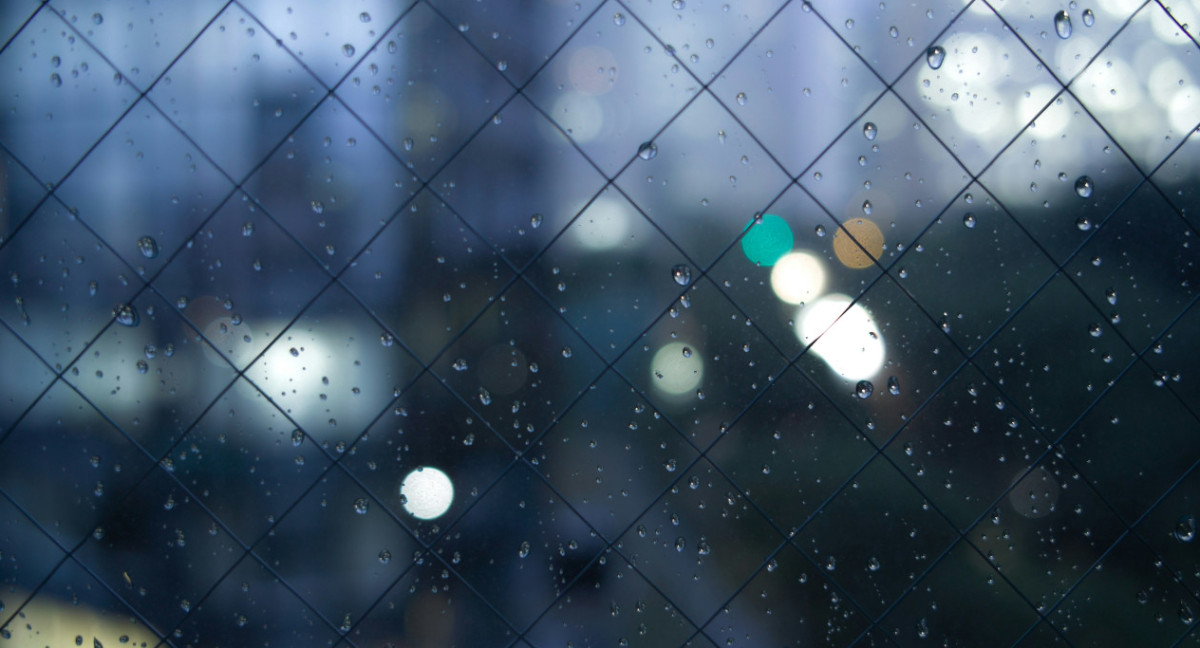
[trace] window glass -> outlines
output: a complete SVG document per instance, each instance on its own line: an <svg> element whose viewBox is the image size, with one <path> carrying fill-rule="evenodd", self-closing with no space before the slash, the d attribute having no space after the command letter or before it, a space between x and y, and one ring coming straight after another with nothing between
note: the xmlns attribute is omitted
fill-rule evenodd
<svg viewBox="0 0 1200 648"><path fill-rule="evenodd" d="M1200 56L1200 2L985 0L564 0L152 1L12 0L0 14L0 646L811 646L1197 646L1200 605L1200 390L1197 385Z"/></svg>

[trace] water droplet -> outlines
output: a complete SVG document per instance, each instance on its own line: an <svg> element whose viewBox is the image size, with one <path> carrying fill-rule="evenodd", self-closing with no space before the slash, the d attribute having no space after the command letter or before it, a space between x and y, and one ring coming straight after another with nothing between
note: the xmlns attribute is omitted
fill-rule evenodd
<svg viewBox="0 0 1200 648"><path fill-rule="evenodd" d="M1095 15L1091 9L1085 9L1082 14L1082 20L1084 25L1089 28L1093 26L1095 22Z"/></svg>
<svg viewBox="0 0 1200 648"><path fill-rule="evenodd" d="M344 56L348 57L353 57L356 51L355 47L351 44L347 43L342 46L342 52Z"/></svg>
<svg viewBox="0 0 1200 648"><path fill-rule="evenodd" d="M1176 524L1173 536L1180 542L1189 543L1195 539L1196 531L1196 520L1195 516L1190 514L1180 517Z"/></svg>
<svg viewBox="0 0 1200 648"><path fill-rule="evenodd" d="M412 138L404 138L402 141L402 145L405 151L411 151L413 148L415 143Z"/></svg>
<svg viewBox="0 0 1200 648"><path fill-rule="evenodd" d="M625 16L620 12L614 14L613 21L616 26L622 26L625 24L626 20Z"/></svg>
<svg viewBox="0 0 1200 648"><path fill-rule="evenodd" d="M644 160L652 160L657 154L657 145L651 141L647 141L640 145L637 152L638 157Z"/></svg>
<svg viewBox="0 0 1200 648"><path fill-rule="evenodd" d="M977 225L977 220L973 213L968 213L963 216L963 223L965 227L969 228L973 228Z"/></svg>
<svg viewBox="0 0 1200 648"><path fill-rule="evenodd" d="M677 552L682 552L686 547L686 540L681 536L676 538L674 545Z"/></svg>
<svg viewBox="0 0 1200 648"><path fill-rule="evenodd" d="M91 17L93 24L98 25L102 24L104 19L101 13L94 13Z"/></svg>
<svg viewBox="0 0 1200 648"><path fill-rule="evenodd" d="M926 53L926 60L929 67L934 70L940 69L945 59L945 50L940 46L936 45L929 48Z"/></svg>
<svg viewBox="0 0 1200 648"><path fill-rule="evenodd" d="M519 546L518 554L519 558L523 559L527 557L530 551L531 547L529 541L523 541Z"/></svg>
<svg viewBox="0 0 1200 648"><path fill-rule="evenodd" d="M1094 323L1090 324L1088 329L1089 333L1092 337L1099 337L1102 335L1103 331L1099 324Z"/></svg>
<svg viewBox="0 0 1200 648"><path fill-rule="evenodd" d="M692 357L693 353L692 349L688 346L683 347L681 352L683 357L688 358Z"/></svg>
<svg viewBox="0 0 1200 648"><path fill-rule="evenodd" d="M294 447L298 447L302 445L305 438L305 433L301 430L297 428L292 431L291 436L291 442Z"/></svg>
<svg viewBox="0 0 1200 648"><path fill-rule="evenodd" d="M826 228L822 225L817 225L814 231L817 237L826 237Z"/></svg>
<svg viewBox="0 0 1200 648"><path fill-rule="evenodd" d="M140 317L136 307L131 304L120 304L113 309L112 313L114 318L117 323L128 327L136 327L140 322Z"/></svg>
<svg viewBox="0 0 1200 648"><path fill-rule="evenodd" d="M1093 182L1087 175L1082 175L1076 181L1074 186L1076 195L1082 198L1088 198L1093 194L1094 188Z"/></svg>
<svg viewBox="0 0 1200 648"><path fill-rule="evenodd" d="M1090 220L1084 217L1080 217L1076 222L1077 228L1081 231L1088 231L1092 228L1092 224Z"/></svg>
<svg viewBox="0 0 1200 648"><path fill-rule="evenodd" d="M684 0L672 0L672 8L678 11L685 9L685 4Z"/></svg>
<svg viewBox="0 0 1200 648"><path fill-rule="evenodd" d="M866 399L872 395L873 391L873 385L870 381L862 380L857 383L855 390L855 395L861 399Z"/></svg>
<svg viewBox="0 0 1200 648"><path fill-rule="evenodd" d="M1177 613L1179 618L1182 623L1189 626L1194 622L1195 618L1193 611L1184 601L1180 601L1180 605Z"/></svg>
<svg viewBox="0 0 1200 648"><path fill-rule="evenodd" d="M53 87L61 87L62 83L61 76L57 73L52 73L49 78L50 82Z"/></svg>
<svg viewBox="0 0 1200 648"><path fill-rule="evenodd" d="M876 139L878 132L877 126L872 122L867 122L863 127L863 135L868 141L872 141Z"/></svg>
<svg viewBox="0 0 1200 648"><path fill-rule="evenodd" d="M1072 25L1070 17L1066 10L1061 10L1054 15L1054 25L1057 35L1062 39L1066 39L1070 37L1072 33Z"/></svg>
<svg viewBox="0 0 1200 648"><path fill-rule="evenodd" d="M378 555L378 559L381 564L388 564L392 557L391 553L386 549L380 551Z"/></svg>
<svg viewBox="0 0 1200 648"><path fill-rule="evenodd" d="M530 224L532 228L536 229L540 227L543 221L543 215L540 213L536 213L530 216Z"/></svg>
<svg viewBox="0 0 1200 648"><path fill-rule="evenodd" d="M679 264L671 267L671 273L672 277L677 284L681 286L687 286L691 281L692 277L690 267L685 264Z"/></svg>
<svg viewBox="0 0 1200 648"><path fill-rule="evenodd" d="M1112 305L1116 305L1117 301L1117 294L1114 288L1110 288L1106 289L1105 294L1106 300Z"/></svg>
<svg viewBox="0 0 1200 648"><path fill-rule="evenodd" d="M322 202L318 201L311 201L311 207L312 211L316 214L322 214L324 210L324 206Z"/></svg>
<svg viewBox="0 0 1200 648"><path fill-rule="evenodd" d="M895 26L891 26L889 29L889 33L890 37L895 38L899 37L899 29Z"/></svg>
<svg viewBox="0 0 1200 648"><path fill-rule="evenodd" d="M892 376L887 379L887 384L888 390L891 395L900 395L900 388L898 380L896 376Z"/></svg>
<svg viewBox="0 0 1200 648"><path fill-rule="evenodd" d="M826 558L825 565L826 570L831 572L836 570L836 558L832 555Z"/></svg>
<svg viewBox="0 0 1200 648"><path fill-rule="evenodd" d="M154 258L158 256L158 247L155 239L149 236L143 236L137 240L136 246L144 258Z"/></svg>
<svg viewBox="0 0 1200 648"><path fill-rule="evenodd" d="M739 92L736 96L736 100L739 106L745 106L748 101L747 95L743 92Z"/></svg>
<svg viewBox="0 0 1200 648"><path fill-rule="evenodd" d="M870 201L864 201L862 205L862 210L865 215L869 215L873 212L873 207Z"/></svg>
<svg viewBox="0 0 1200 648"><path fill-rule="evenodd" d="M367 12L363 12L358 15L361 23L367 23L371 22L371 15Z"/></svg>
<svg viewBox="0 0 1200 648"><path fill-rule="evenodd" d="M869 571L874 572L878 571L881 567L881 564L877 557L872 556L868 562L868 567Z"/></svg>
<svg viewBox="0 0 1200 648"><path fill-rule="evenodd" d="M363 498L357 498L354 503L354 512L360 515L364 515L368 512L369 508L369 503L367 499Z"/></svg>

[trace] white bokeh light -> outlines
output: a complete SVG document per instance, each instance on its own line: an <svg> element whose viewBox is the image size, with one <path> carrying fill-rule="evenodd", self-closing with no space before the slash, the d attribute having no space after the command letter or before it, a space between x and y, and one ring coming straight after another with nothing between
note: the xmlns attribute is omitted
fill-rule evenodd
<svg viewBox="0 0 1200 648"><path fill-rule="evenodd" d="M671 342L660 348L653 357L651 363L652 383L657 390L669 395L678 396L690 393L698 387L703 377L704 365L702 358L694 346L684 342Z"/></svg>
<svg viewBox="0 0 1200 648"><path fill-rule="evenodd" d="M399 489L400 495L404 498L403 505L406 510L415 517L426 520L438 518L447 511L453 502L454 494L453 483L444 472L436 468L426 466L418 468L405 477Z"/></svg>
<svg viewBox="0 0 1200 648"><path fill-rule="evenodd" d="M772 268L770 279L772 290L779 299L790 304L799 305L813 300L821 295L825 285L825 271L821 261L811 254L803 252L793 252L785 255L778 260Z"/></svg>
<svg viewBox="0 0 1200 648"><path fill-rule="evenodd" d="M631 213L625 203L605 198L598 198L578 219L570 228L570 233L576 245L588 250L599 251L608 250L626 243L629 239Z"/></svg>
<svg viewBox="0 0 1200 648"><path fill-rule="evenodd" d="M1020 100L1018 106L1018 117L1023 125L1035 120L1036 134L1040 137L1050 137L1063 132L1070 123L1071 114L1060 100L1039 115L1039 113L1061 88L1047 84L1042 84L1032 87Z"/></svg>
<svg viewBox="0 0 1200 648"><path fill-rule="evenodd" d="M805 345L816 341L811 350L828 364L832 370L848 380L861 380L870 378L880 371L884 363L885 353L884 341L873 318L866 308L856 303L851 305L853 299L843 294L834 293L821 298L798 311L799 327L796 334Z"/></svg>
<svg viewBox="0 0 1200 648"><path fill-rule="evenodd" d="M591 95L569 90L554 102L550 115L566 132L574 141L581 144L594 140L603 132L605 121L605 112L600 103ZM553 141L561 141L561 134L548 123L544 127L546 136Z"/></svg>

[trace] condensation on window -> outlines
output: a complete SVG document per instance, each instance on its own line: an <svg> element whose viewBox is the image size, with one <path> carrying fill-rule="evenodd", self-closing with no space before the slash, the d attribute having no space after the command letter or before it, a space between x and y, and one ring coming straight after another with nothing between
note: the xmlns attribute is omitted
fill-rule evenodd
<svg viewBox="0 0 1200 648"><path fill-rule="evenodd" d="M0 646L811 646L1200 646L1200 542L1197 221L1200 174L1200 3L1132 0L885 0L449 0L324 2L12 0L0 14Z"/></svg>

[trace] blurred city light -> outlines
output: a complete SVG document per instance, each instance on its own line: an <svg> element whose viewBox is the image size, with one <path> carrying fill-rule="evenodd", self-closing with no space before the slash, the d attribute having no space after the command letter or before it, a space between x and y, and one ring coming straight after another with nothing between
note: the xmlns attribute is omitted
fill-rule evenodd
<svg viewBox="0 0 1200 648"><path fill-rule="evenodd" d="M871 378L883 367L885 356L884 340L871 314L861 304L853 303L848 295L834 293L825 296L797 310L797 318L800 324L797 333L803 343L812 345L811 350L827 363L833 371L848 380L861 380Z"/></svg>
<svg viewBox="0 0 1200 648"><path fill-rule="evenodd" d="M454 486L447 474L436 468L424 466L409 473L402 482L399 492L403 499L403 507L415 517L428 520L442 516L450 507L454 498Z"/></svg>

